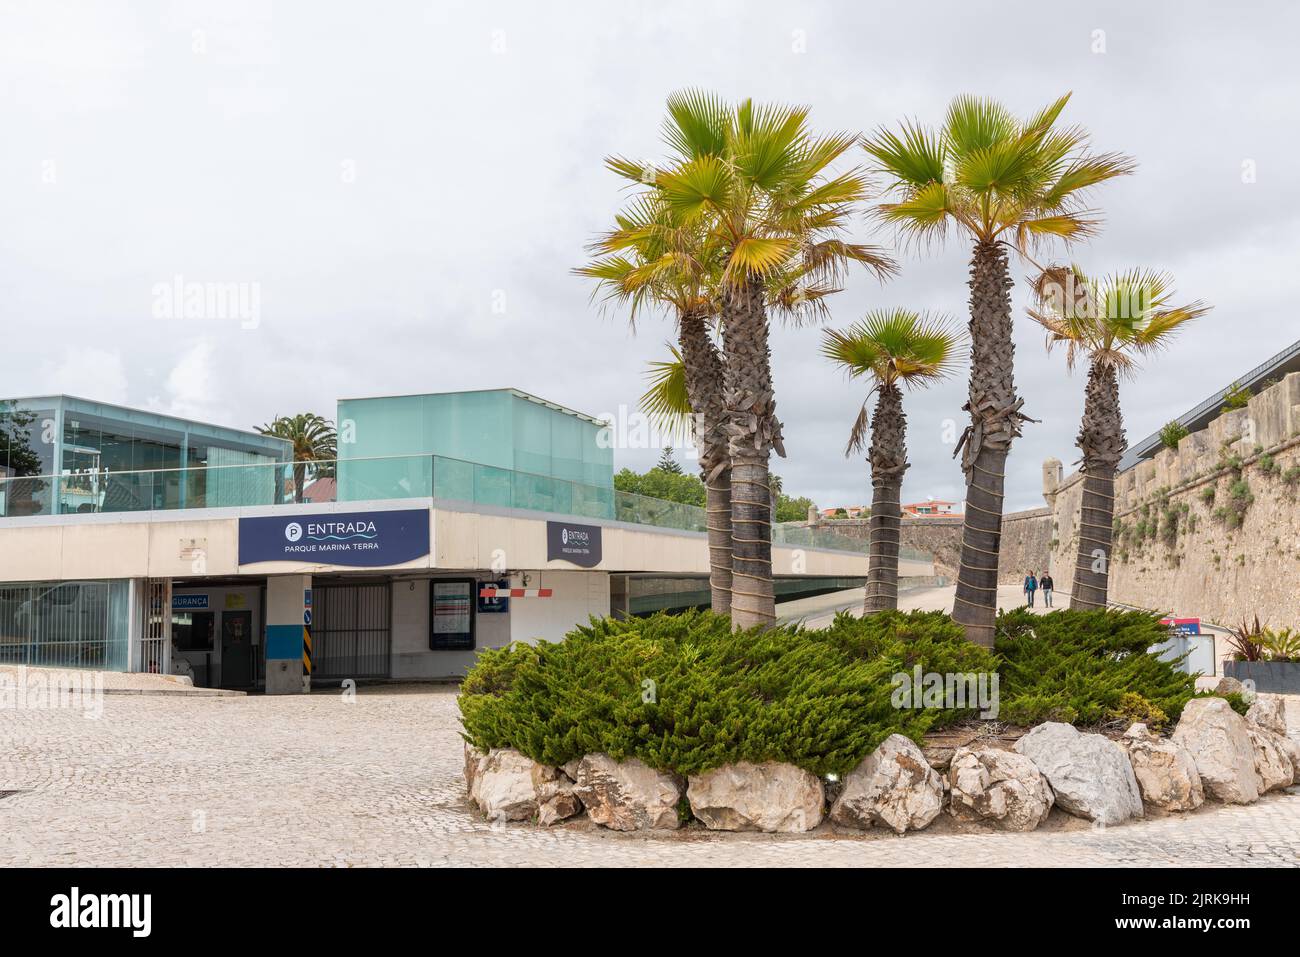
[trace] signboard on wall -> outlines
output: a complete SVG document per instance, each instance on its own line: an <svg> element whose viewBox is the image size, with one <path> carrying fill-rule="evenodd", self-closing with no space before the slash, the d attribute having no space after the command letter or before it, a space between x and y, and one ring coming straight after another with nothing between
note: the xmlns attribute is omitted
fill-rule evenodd
<svg viewBox="0 0 1300 957"><path fill-rule="evenodd" d="M239 520L239 565L273 561L287 561L359 567L374 567L400 564L428 555L430 550L429 515L428 510L395 510L245 518Z"/></svg>
<svg viewBox="0 0 1300 957"><path fill-rule="evenodd" d="M474 579L433 579L430 583L430 636L429 647L434 650L471 649L475 648L474 629L474 617L477 583Z"/></svg>
<svg viewBox="0 0 1300 957"><path fill-rule="evenodd" d="M565 522L547 521L547 560L565 560L579 566L589 568L599 564L602 559L602 530L600 526L584 525Z"/></svg>
<svg viewBox="0 0 1300 957"><path fill-rule="evenodd" d="M174 594L172 598L172 608L176 610L206 610L209 606L209 594Z"/></svg>
<svg viewBox="0 0 1300 957"><path fill-rule="evenodd" d="M510 583L508 578L503 578L493 582L486 582L480 583L480 587L475 590L479 592L477 609L478 613L508 613L510 597L484 597L481 592L481 585L492 585L508 593Z"/></svg>

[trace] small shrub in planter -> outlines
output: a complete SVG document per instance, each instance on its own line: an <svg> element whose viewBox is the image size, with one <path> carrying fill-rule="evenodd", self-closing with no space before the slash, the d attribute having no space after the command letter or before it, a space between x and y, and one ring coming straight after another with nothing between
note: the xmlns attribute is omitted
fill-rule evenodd
<svg viewBox="0 0 1300 957"><path fill-rule="evenodd" d="M1300 633L1291 629L1274 630L1261 626L1257 615L1253 622L1246 622L1231 631L1228 640L1233 652L1233 659L1224 663L1224 675L1254 682L1255 691L1288 694L1300 694Z"/></svg>

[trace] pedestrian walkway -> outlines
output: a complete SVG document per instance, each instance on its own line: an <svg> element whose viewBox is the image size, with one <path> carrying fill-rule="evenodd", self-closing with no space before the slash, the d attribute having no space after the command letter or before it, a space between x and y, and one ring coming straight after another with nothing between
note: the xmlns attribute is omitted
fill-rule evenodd
<svg viewBox="0 0 1300 957"><path fill-rule="evenodd" d="M958 833L943 816L929 829L899 838L882 831L836 833L828 824L809 835L722 835L695 829L650 835L609 833L586 822L543 830L525 824L490 825L466 799L455 689L424 686L384 686L349 694L324 690L305 696L195 698L131 695L109 696L97 721L74 710L0 711L0 865L156 866L394 865L531 866L1092 866L1297 866L1300 862L1300 794L1275 793L1248 807L1207 806L1196 812L1099 830L1056 811L1047 828L1030 834Z"/></svg>

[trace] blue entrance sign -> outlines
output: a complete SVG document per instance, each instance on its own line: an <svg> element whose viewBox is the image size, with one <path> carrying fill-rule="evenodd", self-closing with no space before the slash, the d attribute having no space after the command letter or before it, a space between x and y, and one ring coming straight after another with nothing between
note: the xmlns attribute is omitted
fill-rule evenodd
<svg viewBox="0 0 1300 957"><path fill-rule="evenodd" d="M429 513L426 509L246 518L239 519L239 565L283 561L362 567L376 567L403 563L428 555L430 548Z"/></svg>

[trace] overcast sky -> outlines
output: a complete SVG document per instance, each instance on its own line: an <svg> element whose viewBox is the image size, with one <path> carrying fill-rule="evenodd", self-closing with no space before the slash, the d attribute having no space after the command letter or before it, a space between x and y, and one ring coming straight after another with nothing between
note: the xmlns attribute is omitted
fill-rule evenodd
<svg viewBox="0 0 1300 957"><path fill-rule="evenodd" d="M627 195L600 161L613 152L649 159L663 155L658 137L665 96L682 87L810 105L813 129L866 131L908 117L937 122L954 94L994 95L1022 116L1073 90L1065 121L1091 130L1095 148L1133 153L1140 171L1095 193L1108 226L1072 257L1095 273L1137 265L1172 270L1180 295L1216 306L1122 391L1129 438L1136 441L1300 336L1293 306L1300 291L1298 6L1288 3L933 3L653 2L532 3L188 2L4 3L0 8L0 397L64 392L244 427L302 409L333 415L337 397L513 386L595 415L635 406L646 360L662 355L669 324L647 321L632 335L623 317L592 308L589 285L569 273ZM866 465L841 453L863 392L819 359L816 329L776 329L773 364L789 459L773 462L787 489L829 507L869 499ZM1042 505L1040 462L1053 454L1070 466L1084 383L1023 316L1025 264L1016 263L1017 383L1033 418L1008 465L1008 508ZM871 307L900 305L966 316L968 246L952 239L944 249L902 255L902 276L885 286L856 274L833 303L833 324L847 325ZM965 371L944 386L908 397L910 461L904 499L963 497L944 420L961 421ZM163 285L184 282L241 282L257 314L235 319L169 317ZM618 449L616 466L648 467L658 449ZM890 244L863 219L858 238Z"/></svg>

